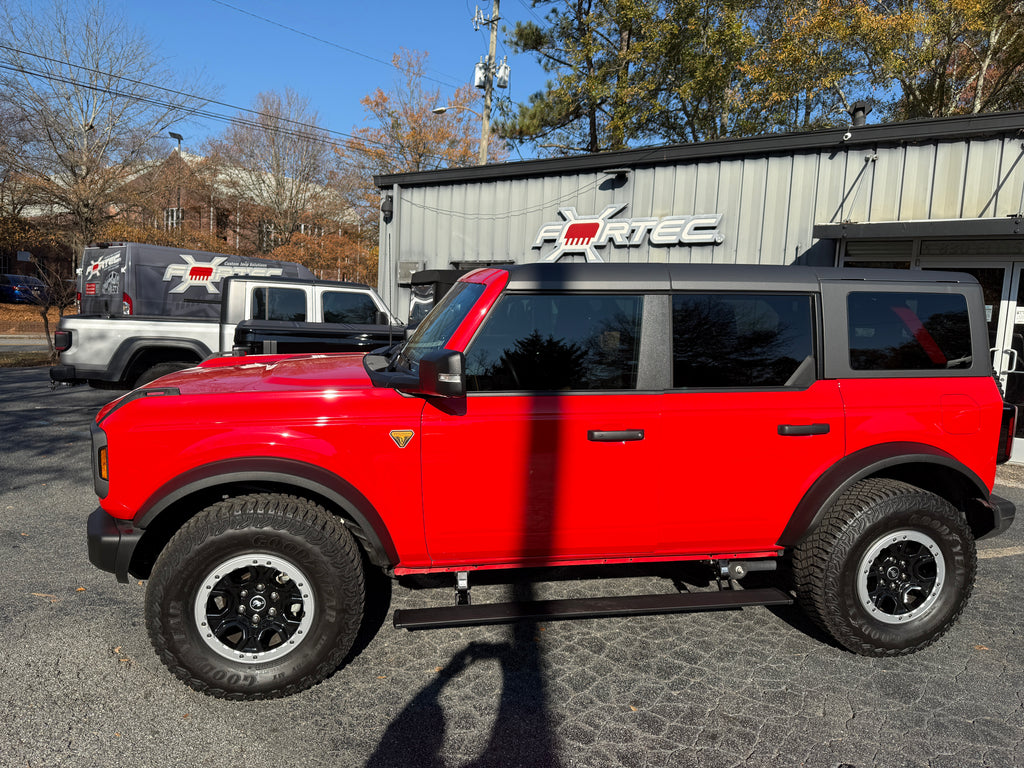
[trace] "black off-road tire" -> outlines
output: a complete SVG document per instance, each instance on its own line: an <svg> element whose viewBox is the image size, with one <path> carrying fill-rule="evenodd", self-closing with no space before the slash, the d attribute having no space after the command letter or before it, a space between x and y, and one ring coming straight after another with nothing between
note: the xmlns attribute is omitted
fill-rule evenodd
<svg viewBox="0 0 1024 768"><path fill-rule="evenodd" d="M974 539L963 513L936 495L900 481L875 478L860 481L845 492L826 513L819 526L794 550L793 565L795 587L799 601L812 619L838 642L855 653L868 656L895 656L913 653L935 642L953 625L963 610L973 588L977 559Z"/></svg>
<svg viewBox="0 0 1024 768"><path fill-rule="evenodd" d="M332 674L344 659L358 633L363 616L365 584L360 553L351 534L337 517L310 500L279 494L255 494L222 501L200 512L175 534L155 563L146 594L146 622L152 643L166 666L192 688L217 697L247 700L281 697L309 688Z"/></svg>

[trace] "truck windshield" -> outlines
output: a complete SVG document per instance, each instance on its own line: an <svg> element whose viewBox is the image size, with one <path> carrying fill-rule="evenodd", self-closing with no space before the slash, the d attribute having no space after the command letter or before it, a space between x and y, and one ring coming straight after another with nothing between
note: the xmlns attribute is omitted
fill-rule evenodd
<svg viewBox="0 0 1024 768"><path fill-rule="evenodd" d="M398 364L411 368L419 363L422 356L429 351L443 348L483 293L486 288L482 283L456 283L424 319L398 355Z"/></svg>

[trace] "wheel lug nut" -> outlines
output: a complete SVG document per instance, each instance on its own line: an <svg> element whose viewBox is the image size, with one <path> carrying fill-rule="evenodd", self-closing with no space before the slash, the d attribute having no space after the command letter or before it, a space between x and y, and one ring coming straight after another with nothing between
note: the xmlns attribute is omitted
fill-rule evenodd
<svg viewBox="0 0 1024 768"><path fill-rule="evenodd" d="M259 614L255 614L252 618L252 624L256 625L260 623L260 618Z"/></svg>
<svg viewBox="0 0 1024 768"><path fill-rule="evenodd" d="M268 612L269 616L273 617L277 615L277 610L274 608L270 608Z"/></svg>
<svg viewBox="0 0 1024 768"><path fill-rule="evenodd" d="M261 592L265 590L265 585L261 583L260 583L256 585L256 590Z"/></svg>
<svg viewBox="0 0 1024 768"><path fill-rule="evenodd" d="M270 599L275 602L278 601L280 596L277 592L272 592L270 596Z"/></svg>
<svg viewBox="0 0 1024 768"><path fill-rule="evenodd" d="M242 590L240 594L241 598L242 596L243 598L248 596L248 590Z"/></svg>
<svg viewBox="0 0 1024 768"><path fill-rule="evenodd" d="M239 605L237 611L238 613L243 615L246 613L246 609L244 605Z"/></svg>

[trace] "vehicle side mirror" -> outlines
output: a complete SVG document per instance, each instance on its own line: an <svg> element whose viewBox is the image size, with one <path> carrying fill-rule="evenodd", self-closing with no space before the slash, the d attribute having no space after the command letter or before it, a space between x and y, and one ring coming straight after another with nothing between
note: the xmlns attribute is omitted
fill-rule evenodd
<svg viewBox="0 0 1024 768"><path fill-rule="evenodd" d="M466 384L464 372L465 357L462 352L441 349L432 351L423 355L419 363L419 393L426 395L433 395L443 397L464 397L466 393Z"/></svg>

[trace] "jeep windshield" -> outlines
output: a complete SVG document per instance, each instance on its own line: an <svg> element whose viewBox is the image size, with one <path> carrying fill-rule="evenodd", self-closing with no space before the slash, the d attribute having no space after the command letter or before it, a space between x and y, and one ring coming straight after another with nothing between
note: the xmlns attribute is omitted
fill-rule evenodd
<svg viewBox="0 0 1024 768"><path fill-rule="evenodd" d="M427 316L423 320L411 337L399 351L392 363L392 367L403 367L413 371L424 354L444 347L484 292L486 286L478 283L460 283L455 284Z"/></svg>

